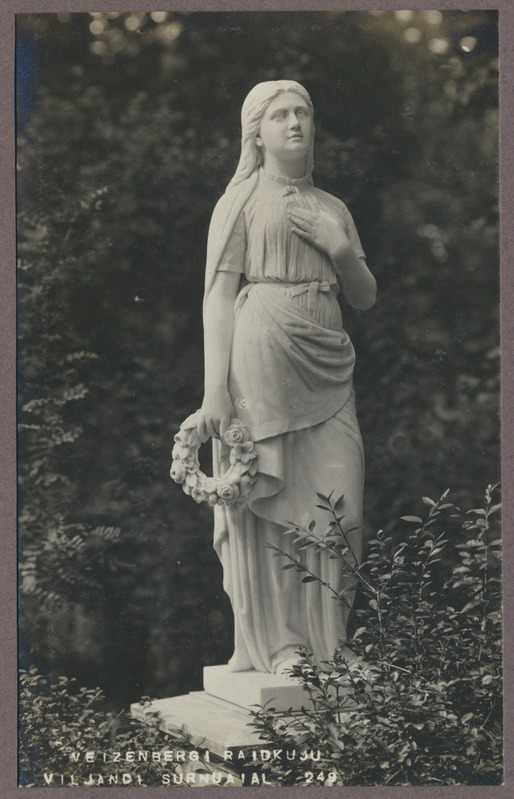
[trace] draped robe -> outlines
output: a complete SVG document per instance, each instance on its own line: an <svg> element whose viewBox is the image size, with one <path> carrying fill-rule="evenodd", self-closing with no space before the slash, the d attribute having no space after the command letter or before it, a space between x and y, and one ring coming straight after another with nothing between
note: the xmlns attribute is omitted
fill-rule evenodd
<svg viewBox="0 0 514 799"><path fill-rule="evenodd" d="M291 235L283 225L282 211L289 189L277 194L275 185L266 183L262 170L239 185L228 189L214 210L209 231L205 296L206 300L218 269L239 269L249 282L240 290L234 309L234 327L228 386L236 415L247 425L258 454L259 475L245 508L219 506L215 508L214 546L223 566L224 586L233 607L235 627L234 654L229 663L231 670L274 671L305 645L320 663L330 658L338 642L346 639L346 625L353 597L354 580L339 561L314 548L300 549L286 529L293 522L314 518L319 534L325 531L330 518L317 507L317 492L344 496L344 523L355 558L360 559L362 540L362 502L364 462L361 438L357 421L352 379L355 356L351 341L343 328L340 309L335 296L337 277L326 256L299 244L305 267L288 271L286 261L294 257ZM345 205L334 197L297 181L289 181L296 193L292 199L307 207L326 207L338 215L359 252L360 243ZM277 204L263 230L273 237L252 262L243 254L252 249L252 225L262 221L268 202L266 194L258 207L260 192L269 192L269 202ZM313 580L304 584L295 569L283 570L288 560L274 556L270 545L290 554L337 592L343 592L343 604L334 600L334 593ZM229 448L219 441L213 441L214 476L220 476L228 467ZM273 251L275 215L287 239L283 256ZM249 240L231 265L229 251L237 237L249 236Z"/></svg>

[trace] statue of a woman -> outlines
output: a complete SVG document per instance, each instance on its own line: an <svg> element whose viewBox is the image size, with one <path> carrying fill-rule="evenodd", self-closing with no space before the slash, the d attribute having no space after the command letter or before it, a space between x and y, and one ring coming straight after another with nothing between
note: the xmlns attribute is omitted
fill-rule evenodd
<svg viewBox="0 0 514 799"><path fill-rule="evenodd" d="M313 186L313 107L307 91L298 82L282 80L260 83L249 92L242 109L242 151L237 171L214 211L209 232L204 310L205 352L205 393L197 427L202 438L213 437L215 477L228 468L228 448L221 437L235 415L247 426L258 453L259 474L246 507L216 506L214 545L223 566L224 587L231 600L235 621L235 650L228 667L233 671L282 672L296 662L299 646L307 646L318 662L331 658L339 641L344 641L353 585L338 561L312 547L302 550L284 530L308 514L324 531L329 517L317 508L316 492L344 494L344 523L355 555L359 559L362 542L363 448L356 415L352 378L355 356L351 342L343 327L338 291L353 306L364 310L374 305L376 289L350 213L341 201ZM284 558L274 557L268 543L301 558L309 570L326 580L337 592L348 588L343 607L316 580L304 584L294 568L283 570Z"/></svg>

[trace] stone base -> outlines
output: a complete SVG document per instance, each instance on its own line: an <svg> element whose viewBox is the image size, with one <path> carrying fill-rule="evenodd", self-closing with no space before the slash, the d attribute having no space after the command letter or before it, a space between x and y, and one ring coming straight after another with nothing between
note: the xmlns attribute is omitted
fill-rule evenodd
<svg viewBox="0 0 514 799"><path fill-rule="evenodd" d="M253 671L239 672L230 672L227 665L204 667L204 691L181 696L154 700L147 711L160 713L160 728L164 731L183 730L190 735L194 746L200 746L221 757L228 750L265 745L254 728L250 726L252 719L251 711L265 705L279 714L291 710L299 710L309 704L309 697L299 681L286 676ZM144 719L145 708L135 703L131 708L131 716Z"/></svg>
<svg viewBox="0 0 514 799"><path fill-rule="evenodd" d="M266 706L277 711L298 710L309 704L309 695L303 688L299 680L286 676L255 671L231 672L227 665L204 667L203 674L204 691L209 694L237 705L242 708L257 710L257 706Z"/></svg>
<svg viewBox="0 0 514 799"><path fill-rule="evenodd" d="M187 695L155 700L147 710L160 713L159 728L172 734L174 730L182 730L190 735L193 744L209 750L213 754L223 757L226 751L247 747L264 746L258 734L249 724L252 717L248 710L210 695L205 692L193 692ZM131 706L131 716L144 720L145 708L138 703Z"/></svg>

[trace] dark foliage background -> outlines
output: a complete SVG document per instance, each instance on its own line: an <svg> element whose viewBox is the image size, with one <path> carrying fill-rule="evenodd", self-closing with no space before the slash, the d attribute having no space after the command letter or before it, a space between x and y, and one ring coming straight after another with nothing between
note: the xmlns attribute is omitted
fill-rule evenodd
<svg viewBox="0 0 514 799"><path fill-rule="evenodd" d="M449 486L454 501L468 508L498 473L497 18L496 12L383 12L34 14L17 16L18 213L20 642L22 663L36 662L48 674L67 674L102 687L112 705L125 705L143 695L170 695L200 688L202 665L223 662L231 655L232 618L211 544L210 512L184 496L168 479L171 439L181 421L201 403L203 374L200 312L207 227L212 207L234 171L239 151L239 110L246 93L257 81L285 77L300 80L310 91L316 108L316 184L342 198L351 209L379 286L379 300L371 312L346 311L346 324L357 350L356 392L367 457L366 523L369 531L392 530L397 516L417 509L421 495L438 496Z"/></svg>

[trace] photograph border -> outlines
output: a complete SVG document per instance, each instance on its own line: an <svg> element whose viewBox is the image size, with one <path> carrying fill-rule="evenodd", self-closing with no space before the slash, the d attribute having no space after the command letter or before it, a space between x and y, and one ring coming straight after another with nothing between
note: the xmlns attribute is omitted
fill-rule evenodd
<svg viewBox="0 0 514 799"><path fill-rule="evenodd" d="M171 10L176 11L278 11L294 13L298 11L336 11L420 9L457 10L498 10L500 35L500 136L501 256L502 418L502 474L504 550L504 565L505 739L505 781L503 786L427 786L298 788L282 787L281 791L300 791L305 797L317 796L327 790L351 797L394 797L400 789L402 797L436 796L495 797L510 795L514 788L511 752L514 723L513 696L514 670L511 619L514 584L512 561L513 543L509 534L514 520L514 272L512 265L514 254L514 136L514 3L510 0L435 0L395 2L352 0L325 1L318 6L313 0L288 2L277 0L180 2L177 6L168 1L151 4L133 1L86 4L81 0L33 0L29 2L3 0L0 16L1 35L0 142L1 154L0 231L3 257L0 261L2 291L0 295L0 349L2 384L0 416L2 464L0 475L0 493L2 528L0 551L2 598L1 611L1 651L0 794L7 799L20 795L17 780L17 733L16 534L16 371L15 215L14 37L16 13L86 12L98 8L107 11ZM140 797L141 787L109 788L77 787L73 796L86 797L93 791L104 797ZM62 797L62 788L29 788L31 799ZM269 796L275 787L254 789L258 797ZM150 788L153 796L165 796L168 788ZM208 796L218 795L224 788L207 787ZM190 790L175 786L174 791ZM231 788L232 792L246 789Z"/></svg>

